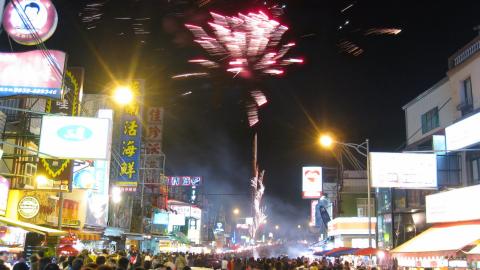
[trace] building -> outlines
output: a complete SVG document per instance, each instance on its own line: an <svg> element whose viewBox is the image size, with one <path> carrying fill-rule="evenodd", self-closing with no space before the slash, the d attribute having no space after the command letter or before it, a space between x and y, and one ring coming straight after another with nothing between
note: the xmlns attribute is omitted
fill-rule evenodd
<svg viewBox="0 0 480 270"><path fill-rule="evenodd" d="M404 151L416 151L435 152L437 156L437 183L439 191L466 186L474 185L480 183L480 151L476 150L480 145L480 137L475 127L480 126L480 113L480 36L478 36L448 58L448 70L445 77L404 106L406 126L406 146ZM391 249L403 243L429 227L425 217L425 197L437 190L391 189L378 189L376 193L377 204L378 236L378 246L382 248Z"/></svg>

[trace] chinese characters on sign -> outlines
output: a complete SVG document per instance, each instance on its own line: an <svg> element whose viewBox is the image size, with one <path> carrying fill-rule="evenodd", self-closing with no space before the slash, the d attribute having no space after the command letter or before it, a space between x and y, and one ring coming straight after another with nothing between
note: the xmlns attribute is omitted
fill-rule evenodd
<svg viewBox="0 0 480 270"><path fill-rule="evenodd" d="M119 128L120 130L120 137L119 150L120 156L118 177L117 185L123 187L128 187L132 189L124 189L124 191L131 190L133 191L139 181L140 159L142 128L141 118L142 111L139 103L139 98L136 98L132 104L126 105L123 111ZM139 80L133 80L131 86L134 96L138 97L142 95L144 86L144 82Z"/></svg>
<svg viewBox="0 0 480 270"><path fill-rule="evenodd" d="M144 167L144 179L145 183L159 183L161 179L161 175L163 170L162 145L163 114L163 108L159 107L150 107L147 109L146 120L146 131L145 138L146 144L145 144Z"/></svg>

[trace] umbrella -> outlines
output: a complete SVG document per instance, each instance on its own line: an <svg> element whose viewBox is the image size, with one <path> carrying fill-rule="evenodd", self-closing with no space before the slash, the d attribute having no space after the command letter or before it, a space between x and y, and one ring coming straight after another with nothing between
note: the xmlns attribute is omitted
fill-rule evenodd
<svg viewBox="0 0 480 270"><path fill-rule="evenodd" d="M57 253L60 255L75 256L79 254L79 251L72 246L70 245L66 245L62 246L57 249Z"/></svg>
<svg viewBox="0 0 480 270"><path fill-rule="evenodd" d="M377 255L378 252L382 250L380 250L375 248L370 247L368 248L362 248L355 251L354 255L362 256L366 256Z"/></svg>

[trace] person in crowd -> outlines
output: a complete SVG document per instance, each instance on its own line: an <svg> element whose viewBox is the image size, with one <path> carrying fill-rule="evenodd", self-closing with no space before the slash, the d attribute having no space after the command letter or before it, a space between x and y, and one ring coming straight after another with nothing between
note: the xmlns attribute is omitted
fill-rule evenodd
<svg viewBox="0 0 480 270"><path fill-rule="evenodd" d="M53 263L49 263L45 266L44 270L60 270L59 266L57 265L59 264ZM42 258L41 261L44 259L46 258Z"/></svg>
<svg viewBox="0 0 480 270"><path fill-rule="evenodd" d="M98 255L95 261L95 262L98 266L102 265L106 263L106 257L102 255Z"/></svg>
<svg viewBox="0 0 480 270"><path fill-rule="evenodd" d="M30 256L30 269L33 270L40 270L39 265L39 257L36 255L34 254Z"/></svg>
<svg viewBox="0 0 480 270"><path fill-rule="evenodd" d="M127 270L129 265L129 260L125 257L120 257L119 261L118 259L117 268L115 269L120 270Z"/></svg>
<svg viewBox="0 0 480 270"><path fill-rule="evenodd" d="M187 262L184 256L182 255L184 254L178 254L178 255L175 260L175 269L180 270L184 269L185 266L187 266Z"/></svg>
<svg viewBox="0 0 480 270"><path fill-rule="evenodd" d="M19 262L14 265L12 270L29 270L29 266L24 262Z"/></svg>
<svg viewBox="0 0 480 270"><path fill-rule="evenodd" d="M80 270L83 266L84 262L82 258L75 258L72 262L71 266L71 270Z"/></svg>

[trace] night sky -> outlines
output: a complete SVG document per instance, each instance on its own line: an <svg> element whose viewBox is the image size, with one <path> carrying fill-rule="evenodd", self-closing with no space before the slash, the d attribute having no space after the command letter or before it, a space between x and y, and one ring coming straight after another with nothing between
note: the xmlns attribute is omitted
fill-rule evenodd
<svg viewBox="0 0 480 270"><path fill-rule="evenodd" d="M262 1L212 0L199 9L198 1L134 0L87 1L73 0L53 1L59 13L59 23L56 33L46 43L47 48L64 50L69 53L69 66L82 66L86 68L86 80L85 93L104 92L104 86L111 80L110 73L117 78L126 78L127 74L147 80L146 105L161 105L166 107L164 150L167 157L166 171L170 175L202 175L206 183L206 192L211 200L224 202L226 210L239 204L247 212L249 181L251 173L251 142L254 132L259 132L259 164L266 172L266 203L270 217L274 220L287 216L294 220L307 219L310 204L301 198L301 167L305 165L336 165L330 154L316 146L316 137L321 130L335 131L342 141L361 143L365 138L370 138L372 151L400 151L405 140L404 119L401 107L444 77L447 69L447 58L477 35L472 28L480 23L480 1L365 1L309 0L275 1L286 6L284 13L278 20L286 24L290 29L284 36L285 41L295 41L298 45L290 55L305 57L305 64L288 69L285 75L279 78L259 77L251 80L233 79L231 74L217 74L209 78L175 81L170 78L176 74L195 71L195 67L188 63L188 59L206 54L192 40L191 34L183 27L183 23L194 23L204 26L209 19L208 11L214 11L228 15L265 8ZM246 90L257 87L265 92L270 102L260 112L260 125L249 129L244 108ZM402 28L400 35L364 36L364 31L371 28ZM342 51L338 45L341 40L350 40L365 51L359 57ZM133 35L132 24L140 22L148 35ZM0 50L10 51L7 35L3 32L0 36ZM89 15L102 13L98 20L86 22L81 20ZM25 46L12 44L14 51L30 50ZM91 11L91 3L102 3L97 10ZM118 19L125 18L151 18L147 21ZM353 7L343 14L340 10L352 3ZM342 30L338 29L346 20L350 21ZM193 94L181 96L190 90ZM212 194L234 194L229 196Z"/></svg>

